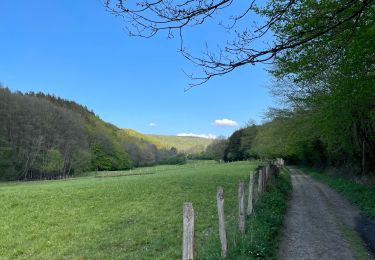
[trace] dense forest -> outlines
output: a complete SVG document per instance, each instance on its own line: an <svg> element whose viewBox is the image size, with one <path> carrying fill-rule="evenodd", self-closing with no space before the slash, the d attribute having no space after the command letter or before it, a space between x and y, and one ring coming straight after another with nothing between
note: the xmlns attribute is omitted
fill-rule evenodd
<svg viewBox="0 0 375 260"><path fill-rule="evenodd" d="M139 137L130 135L124 130L103 121L91 111L77 103L41 93L12 93L9 89L0 87L0 180L14 180L47 179L76 175L84 171L97 170L119 170L148 165L181 163L185 162L185 156L181 154L174 148L168 149L159 148L154 144Z"/></svg>
<svg viewBox="0 0 375 260"><path fill-rule="evenodd" d="M328 34L324 34L295 48L291 48L279 53L271 70L275 82L271 87L272 92L281 102L282 106L278 108L270 108L266 115L267 121L263 124L258 126L252 125L234 132L228 140L216 140L207 150L213 158L227 161L281 156L294 163L302 163L322 167L332 167L340 169L341 174L345 172L366 175L375 175L375 13L374 8L370 11L362 14L361 19L351 19ZM285 37L292 36L296 27L306 32L317 26L320 22L316 14L329 15L330 7L321 10L319 5L302 11L306 14L301 16L296 13L290 12L284 14L283 23L278 23L271 27L276 36ZM273 16L274 8L264 15ZM342 15L349 15L343 11Z"/></svg>

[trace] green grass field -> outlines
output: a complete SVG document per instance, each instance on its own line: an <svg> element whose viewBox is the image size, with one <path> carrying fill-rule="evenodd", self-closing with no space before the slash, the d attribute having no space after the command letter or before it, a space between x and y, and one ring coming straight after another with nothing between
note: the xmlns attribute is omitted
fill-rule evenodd
<svg viewBox="0 0 375 260"><path fill-rule="evenodd" d="M114 172L102 173L87 177L65 180L49 181L0 183L0 259L16 258L21 259L175 259L181 258L182 230L182 206L184 202L193 202L196 217L196 251L199 259L216 259L220 256L217 226L216 195L216 188L219 184L224 187L225 197L225 207L229 238L237 226L237 185L240 178L247 180L249 174L256 166L257 162L241 162L226 164L211 162L194 163L178 166L160 166L115 173L124 175L141 173L145 175L125 176L111 176Z"/></svg>

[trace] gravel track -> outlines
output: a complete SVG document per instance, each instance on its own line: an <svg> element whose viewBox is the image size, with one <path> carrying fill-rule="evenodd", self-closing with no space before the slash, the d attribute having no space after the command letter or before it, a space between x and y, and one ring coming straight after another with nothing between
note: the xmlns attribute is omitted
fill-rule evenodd
<svg viewBox="0 0 375 260"><path fill-rule="evenodd" d="M353 239L348 239L348 234L344 235L345 231L355 237L354 241L358 241L362 244L360 237L356 231L363 219L362 213L339 194L327 186L312 179L297 169L290 168L293 187L292 197L287 212L284 225L283 237L279 253L278 258L291 260L318 259L342 260L359 259L354 250L359 246L354 244ZM364 252L370 260L372 257L370 253ZM359 247L363 249L366 247L360 245Z"/></svg>

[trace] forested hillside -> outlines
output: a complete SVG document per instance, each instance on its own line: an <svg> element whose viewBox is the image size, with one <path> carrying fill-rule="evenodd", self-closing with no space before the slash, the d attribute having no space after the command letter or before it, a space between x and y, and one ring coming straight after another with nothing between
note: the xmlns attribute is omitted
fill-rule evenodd
<svg viewBox="0 0 375 260"><path fill-rule="evenodd" d="M159 163L170 163L181 162L183 156L178 156L176 149L164 149L146 140L130 135L115 126L105 122L86 108L76 103L40 93L13 93L8 89L0 87L0 180L22 180L45 178L56 178L62 176L67 176L90 170L120 170L139 166L152 165Z"/></svg>

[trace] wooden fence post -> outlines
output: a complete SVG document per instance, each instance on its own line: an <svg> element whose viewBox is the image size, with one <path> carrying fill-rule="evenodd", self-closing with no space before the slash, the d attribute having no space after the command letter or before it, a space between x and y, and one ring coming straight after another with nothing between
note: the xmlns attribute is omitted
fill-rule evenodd
<svg viewBox="0 0 375 260"><path fill-rule="evenodd" d="M183 254L182 259L185 260L193 260L194 258L194 210L192 204L193 203L184 203L183 210Z"/></svg>
<svg viewBox="0 0 375 260"><path fill-rule="evenodd" d="M267 174L268 176L267 171L267 165L263 167L264 181L264 191L266 186L267 184L268 178Z"/></svg>
<svg viewBox="0 0 375 260"><path fill-rule="evenodd" d="M242 180L240 180L238 189L239 207L239 229L241 234L244 234L245 228L245 218L244 201L244 184Z"/></svg>
<svg viewBox="0 0 375 260"><path fill-rule="evenodd" d="M227 251L227 241L225 225L224 210L224 192L222 187L218 187L217 190L217 206L218 210L219 226L219 232L221 244L221 255L224 259L226 257Z"/></svg>
<svg viewBox="0 0 375 260"><path fill-rule="evenodd" d="M253 211L253 192L254 182L254 178L255 172L254 172L250 174L249 183L248 200L247 212L247 216L251 215Z"/></svg>
<svg viewBox="0 0 375 260"><path fill-rule="evenodd" d="M263 187L263 177L262 170L261 168L258 172L258 194L260 194L264 191L262 189Z"/></svg>
<svg viewBox="0 0 375 260"><path fill-rule="evenodd" d="M280 168L281 166L281 158L277 158L277 167Z"/></svg>

